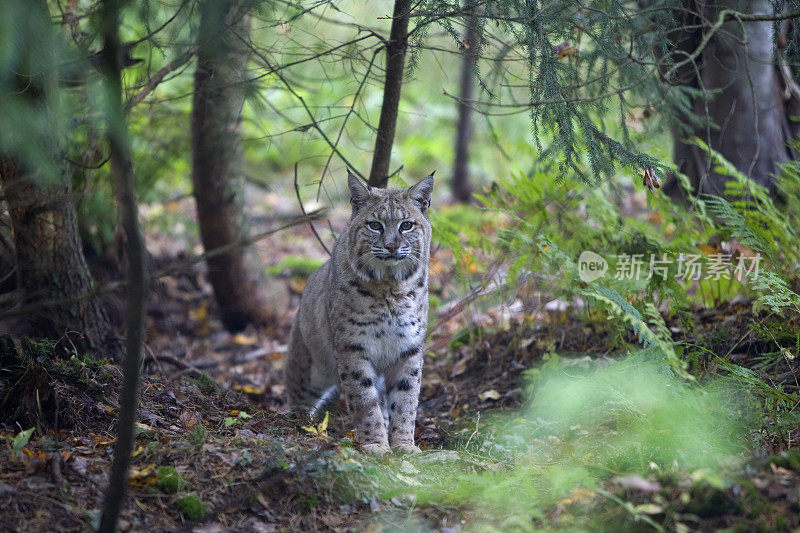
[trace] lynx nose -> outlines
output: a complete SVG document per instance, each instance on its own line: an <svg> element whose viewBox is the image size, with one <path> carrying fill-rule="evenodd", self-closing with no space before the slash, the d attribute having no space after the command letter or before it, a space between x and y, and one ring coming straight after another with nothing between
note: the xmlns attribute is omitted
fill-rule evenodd
<svg viewBox="0 0 800 533"><path fill-rule="evenodd" d="M385 247L390 253L394 253L398 250L399 246L397 243L387 243L386 242Z"/></svg>

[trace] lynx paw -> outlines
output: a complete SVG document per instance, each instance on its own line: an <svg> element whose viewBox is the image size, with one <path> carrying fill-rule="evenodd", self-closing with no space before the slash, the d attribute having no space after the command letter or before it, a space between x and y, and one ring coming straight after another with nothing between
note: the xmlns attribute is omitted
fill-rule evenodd
<svg viewBox="0 0 800 533"><path fill-rule="evenodd" d="M387 454L391 451L389 447L383 444L372 443L368 444L365 444L361 446L362 451L365 453L378 456Z"/></svg>
<svg viewBox="0 0 800 533"><path fill-rule="evenodd" d="M404 455L409 454L407 455L412 455L416 454L421 453L421 449L417 446L413 444L401 444L393 447L393 452Z"/></svg>

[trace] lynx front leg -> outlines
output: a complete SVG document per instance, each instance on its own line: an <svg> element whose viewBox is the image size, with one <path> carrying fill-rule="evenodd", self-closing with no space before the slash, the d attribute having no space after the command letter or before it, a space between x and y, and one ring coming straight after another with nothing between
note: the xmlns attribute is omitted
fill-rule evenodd
<svg viewBox="0 0 800 533"><path fill-rule="evenodd" d="M392 449L397 451L414 453L419 452L419 448L414 444L414 436L415 424L420 388L423 360L423 356L421 346L404 351L400 357L387 374L387 393L390 418L389 435L389 442Z"/></svg>
<svg viewBox="0 0 800 533"><path fill-rule="evenodd" d="M347 344L342 347L341 355L337 358L341 381L342 391L346 399L346 403L353 421L357 441L362 445L364 451L371 453L386 453L390 451L387 431L380 403L380 395L384 393L379 388L380 383L370 362L362 355L364 350L359 344Z"/></svg>

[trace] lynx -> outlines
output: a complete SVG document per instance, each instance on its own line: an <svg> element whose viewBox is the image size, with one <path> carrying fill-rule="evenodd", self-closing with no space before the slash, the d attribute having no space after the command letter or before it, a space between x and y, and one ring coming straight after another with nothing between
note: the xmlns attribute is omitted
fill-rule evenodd
<svg viewBox="0 0 800 533"><path fill-rule="evenodd" d="M431 174L409 189L381 189L368 187L350 172L347 178L353 215L337 240L330 260L309 276L292 329L285 374L288 393L292 404L310 406L343 393L354 426L356 438L364 451L380 454L391 451L416 452L414 433L423 363L423 345L427 328L428 298L428 269L431 233L428 211L434 183Z"/></svg>

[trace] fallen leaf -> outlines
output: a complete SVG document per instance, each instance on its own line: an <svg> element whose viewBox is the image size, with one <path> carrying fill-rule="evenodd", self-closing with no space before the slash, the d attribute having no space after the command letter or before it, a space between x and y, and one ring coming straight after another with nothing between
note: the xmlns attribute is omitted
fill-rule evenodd
<svg viewBox="0 0 800 533"><path fill-rule="evenodd" d="M289 287L294 293L298 294L302 294L307 283L307 279L303 277L297 276L289 278L288 283Z"/></svg>
<svg viewBox="0 0 800 533"><path fill-rule="evenodd" d="M245 335L240 332L232 337L232 342L237 345L250 346L256 344L257 340L255 337Z"/></svg>
<svg viewBox="0 0 800 533"><path fill-rule="evenodd" d="M499 392L493 389L482 392L479 394L479 398L483 401L490 400L498 400L502 397Z"/></svg>
<svg viewBox="0 0 800 533"><path fill-rule="evenodd" d="M326 411L325 415L323 419L320 423L315 426L301 426L301 429L309 433L326 439L330 437L326 433L327 429L329 420L329 412Z"/></svg>
<svg viewBox="0 0 800 533"><path fill-rule="evenodd" d="M661 489L661 485L656 482L648 480L637 474L633 474L625 476L619 476L612 479L612 482L618 486L628 489L632 489L647 493L655 493Z"/></svg>
<svg viewBox="0 0 800 533"><path fill-rule="evenodd" d="M109 438L99 435L92 433L88 434L92 439L95 446L104 446L113 444L116 442L116 438Z"/></svg>
<svg viewBox="0 0 800 533"><path fill-rule="evenodd" d="M237 464L242 458L242 454L237 451L233 451L229 453L216 452L215 455L220 458L222 462L229 466L233 466Z"/></svg>
<svg viewBox="0 0 800 533"><path fill-rule="evenodd" d="M644 503L646 504L635 505L634 510L640 513L651 515L662 513L664 509L660 506L656 504L652 503Z"/></svg>
<svg viewBox="0 0 800 533"><path fill-rule="evenodd" d="M273 505L266 499L262 493L258 493L256 496L256 500L263 506L265 510L270 511L272 510Z"/></svg>
<svg viewBox="0 0 800 533"><path fill-rule="evenodd" d="M147 424L139 422L136 422L135 425L136 430L142 432L156 432L156 428ZM116 439L113 440L108 443L113 443Z"/></svg>
<svg viewBox="0 0 800 533"><path fill-rule="evenodd" d="M323 419L318 425L317 427L318 433L322 433L326 432L328 426L329 420L329 413L326 411L325 415Z"/></svg>
<svg viewBox="0 0 800 533"><path fill-rule="evenodd" d="M25 451L25 447L28 443L30 438L33 433L35 428L30 428L30 429L22 431L15 436L12 442L12 449L15 454L19 457L20 451Z"/></svg>
<svg viewBox="0 0 800 533"><path fill-rule="evenodd" d="M583 503L591 499L595 496L595 493L589 489L585 487L578 487L571 490L569 497L563 499L559 502L563 505L569 505L579 503Z"/></svg>
<svg viewBox="0 0 800 533"><path fill-rule="evenodd" d="M132 467L130 472L129 483L134 486L145 486L156 485L158 478L156 471L156 466L153 462L141 468Z"/></svg>
<svg viewBox="0 0 800 533"><path fill-rule="evenodd" d="M207 300L203 300L200 306L190 312L190 316L195 320L201 322L207 320L208 316L208 306L209 304Z"/></svg>
<svg viewBox="0 0 800 533"><path fill-rule="evenodd" d="M535 339L533 338L526 338L519 342L518 347L518 349L524 349L526 348L533 343Z"/></svg>
<svg viewBox="0 0 800 533"><path fill-rule="evenodd" d="M457 361L453 367L451 374L451 377L455 377L460 375L467 371L468 367L468 357L463 357Z"/></svg>
<svg viewBox="0 0 800 533"><path fill-rule="evenodd" d="M236 390L249 394L259 395L264 393L264 391L255 388L250 385L235 385L232 387Z"/></svg>
<svg viewBox="0 0 800 533"><path fill-rule="evenodd" d="M31 474L38 472L45 471L48 463L48 458L46 453L41 450L35 452L30 450L27 448L22 448L23 453L20 457L22 463L24 464L26 473Z"/></svg>
<svg viewBox="0 0 800 533"><path fill-rule="evenodd" d="M194 412L190 411L182 411L179 417L180 422L186 429L191 430L200 422L200 418L198 414Z"/></svg>

